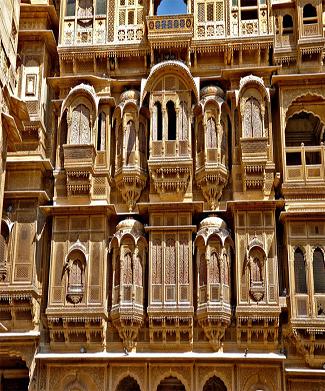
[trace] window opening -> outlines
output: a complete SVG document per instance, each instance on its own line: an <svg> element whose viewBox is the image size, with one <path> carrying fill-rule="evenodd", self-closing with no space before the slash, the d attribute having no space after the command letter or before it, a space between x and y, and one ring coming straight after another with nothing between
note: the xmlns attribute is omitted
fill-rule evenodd
<svg viewBox="0 0 325 391"><path fill-rule="evenodd" d="M77 0L67 0L66 7L66 16L73 16L75 15L76 1Z"/></svg>
<svg viewBox="0 0 325 391"><path fill-rule="evenodd" d="M167 107L168 119L168 140L176 140L176 114L174 102L170 101L169 101L166 106Z"/></svg>
<svg viewBox="0 0 325 391"><path fill-rule="evenodd" d="M317 12L315 7L310 4L308 4L304 6L303 11L303 23L306 24L310 24L317 23Z"/></svg>
<svg viewBox="0 0 325 391"><path fill-rule="evenodd" d="M305 264L304 255L302 251L298 248L295 252L294 257L294 262L295 284L295 292L297 293L306 294L307 292L306 275Z"/></svg>
<svg viewBox="0 0 325 391"><path fill-rule="evenodd" d="M293 32L293 20L291 15L284 15L283 20L283 33L284 35L288 34L292 34Z"/></svg>
<svg viewBox="0 0 325 391"><path fill-rule="evenodd" d="M96 0L96 15L105 15L107 12L107 0Z"/></svg>
<svg viewBox="0 0 325 391"><path fill-rule="evenodd" d="M317 293L325 293L325 271L324 256L322 251L318 248L314 250L313 257L313 265L314 287L314 292Z"/></svg>

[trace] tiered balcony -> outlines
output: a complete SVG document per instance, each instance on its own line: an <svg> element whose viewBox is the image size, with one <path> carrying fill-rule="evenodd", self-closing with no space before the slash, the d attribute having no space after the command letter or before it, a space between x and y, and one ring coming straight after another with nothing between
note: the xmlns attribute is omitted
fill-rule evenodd
<svg viewBox="0 0 325 391"><path fill-rule="evenodd" d="M148 162L149 169L155 190L159 195L162 200L181 200L186 192L189 184L192 173L192 160L190 154L190 146L188 140L175 140L173 141L165 140L163 141L153 141L151 147L150 158Z"/></svg>
<svg viewBox="0 0 325 391"><path fill-rule="evenodd" d="M91 188L91 179L93 172L96 155L95 147L92 144L88 145L63 145L64 153L64 167L66 171L67 177L67 189L68 195L89 195Z"/></svg>
<svg viewBox="0 0 325 391"><path fill-rule="evenodd" d="M325 147L323 143L319 146L306 146L302 145L297 147L286 147L285 151L286 153L286 164L284 168L284 181L283 188L284 194L305 194L308 189L313 189L313 193L315 196L320 195L325 193Z"/></svg>

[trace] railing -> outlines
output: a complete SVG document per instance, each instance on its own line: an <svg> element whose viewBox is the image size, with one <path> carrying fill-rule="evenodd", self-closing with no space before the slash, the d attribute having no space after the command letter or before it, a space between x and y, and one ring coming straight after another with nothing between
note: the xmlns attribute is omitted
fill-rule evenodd
<svg viewBox="0 0 325 391"><path fill-rule="evenodd" d="M290 182L299 182L303 181L306 182L325 181L325 147L323 143L319 146L311 146L289 147L285 148L286 154L285 181Z"/></svg>
<svg viewBox="0 0 325 391"><path fill-rule="evenodd" d="M61 39L63 45L71 46L75 44L82 45L102 44L106 42L107 31L106 21L106 17L102 16L94 18L90 18L88 23L79 23L73 18L69 17L64 20L63 28L62 41Z"/></svg>
<svg viewBox="0 0 325 391"><path fill-rule="evenodd" d="M67 170L67 168L80 168L89 167L89 166L93 167L95 161L96 155L95 147L91 144L83 144L69 145L67 144L63 146L64 152L64 166Z"/></svg>
<svg viewBox="0 0 325 391"><path fill-rule="evenodd" d="M174 140L173 141L167 140L163 140L165 141L152 141L151 153L150 156L151 158L162 157L172 158L177 157L186 156L190 155L189 151L188 150L189 144L187 140L182 140L178 141Z"/></svg>
<svg viewBox="0 0 325 391"><path fill-rule="evenodd" d="M223 21L216 21L214 22L198 23L196 33L197 37L200 38L207 39L217 37L224 37L225 35L225 22Z"/></svg>
<svg viewBox="0 0 325 391"><path fill-rule="evenodd" d="M143 23L138 25L133 25L119 26L117 30L117 40L120 44L121 43L140 42L142 39L144 35L144 27Z"/></svg>
<svg viewBox="0 0 325 391"><path fill-rule="evenodd" d="M304 24L303 27L303 35L304 37L308 37L318 35L320 34L319 30L318 23L313 23L309 24Z"/></svg>
<svg viewBox="0 0 325 391"><path fill-rule="evenodd" d="M250 35L258 35L259 32L258 29L259 24L257 19L252 19L254 20L247 20L241 21L241 35L245 35L243 36Z"/></svg>
<svg viewBox="0 0 325 391"><path fill-rule="evenodd" d="M155 38L160 39L164 39L164 37L169 37L176 34L177 37L193 37L193 32L194 20L193 15L175 15L171 16L148 16L147 19L148 35L148 39Z"/></svg>

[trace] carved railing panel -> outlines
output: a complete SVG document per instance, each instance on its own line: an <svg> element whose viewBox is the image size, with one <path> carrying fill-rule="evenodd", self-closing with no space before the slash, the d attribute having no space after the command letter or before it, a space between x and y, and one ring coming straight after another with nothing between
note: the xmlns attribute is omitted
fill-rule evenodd
<svg viewBox="0 0 325 391"><path fill-rule="evenodd" d="M172 16L151 16L147 17L148 39L156 38L162 40L173 37L175 40L175 35L179 38L192 38L193 34L194 19L192 15L174 15Z"/></svg>
<svg viewBox="0 0 325 391"><path fill-rule="evenodd" d="M303 181L306 183L311 183L317 181L325 181L325 148L323 144L319 146L286 147L286 156L285 179L286 182L299 182ZM296 164L291 164L290 161L291 156L296 156L294 157L299 159L294 163Z"/></svg>
<svg viewBox="0 0 325 391"><path fill-rule="evenodd" d="M212 22L198 23L197 27L196 34L198 38L205 38L203 39L215 38L224 37L225 35L225 22L223 21L216 21Z"/></svg>

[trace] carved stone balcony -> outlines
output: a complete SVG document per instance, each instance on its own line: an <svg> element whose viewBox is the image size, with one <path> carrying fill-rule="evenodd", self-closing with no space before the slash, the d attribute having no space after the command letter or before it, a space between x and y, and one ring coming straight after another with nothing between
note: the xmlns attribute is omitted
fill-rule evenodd
<svg viewBox="0 0 325 391"><path fill-rule="evenodd" d="M323 143L319 146L306 146L302 145L297 147L288 147L285 149L286 153L286 164L284 168L284 175L283 192L286 197L293 198L305 198L306 194L310 193L316 198L324 197L325 191L325 147Z"/></svg>
<svg viewBox="0 0 325 391"><path fill-rule="evenodd" d="M190 13L186 15L158 16L147 16L148 39L155 47L159 47L163 46L165 42L177 41L177 46L181 43L186 44L191 41L193 36L194 18Z"/></svg>
<svg viewBox="0 0 325 391"><path fill-rule="evenodd" d="M182 200L187 190L192 174L192 159L190 158L188 141L166 141L154 141L152 144L151 156L148 162L149 170L153 183L155 191L159 194L161 200L170 200L177 201Z"/></svg>
<svg viewBox="0 0 325 391"><path fill-rule="evenodd" d="M290 326L286 332L286 337L290 339L295 345L300 353L304 356L306 362L312 367L321 368L323 365L325 358L325 336L324 325L325 315L324 311L325 305L325 294L314 294L314 300L311 301L307 294L295 294L291 302L292 317L290 321Z"/></svg>
<svg viewBox="0 0 325 391"><path fill-rule="evenodd" d="M273 164L268 168L267 166L269 149L267 137L261 137L259 138L241 138L240 143L242 155L243 183L244 189L259 190L263 190L265 194L270 191L272 187L274 176L273 170L274 170Z"/></svg>
<svg viewBox="0 0 325 391"><path fill-rule="evenodd" d="M91 188L91 180L95 163L96 153L95 149L93 145L80 144L74 145L67 145L67 144L63 146L64 152L64 167L66 171L67 179L67 192L69 196L76 195L89 195Z"/></svg>
<svg viewBox="0 0 325 391"><path fill-rule="evenodd" d="M222 192L227 183L229 174L227 167L222 163L220 161L217 156L217 149L208 149L205 154L204 150L198 154L198 158L196 170L195 175L196 181L198 185L201 189L205 198L207 201L210 209L214 210L217 208L218 202L222 195Z"/></svg>

